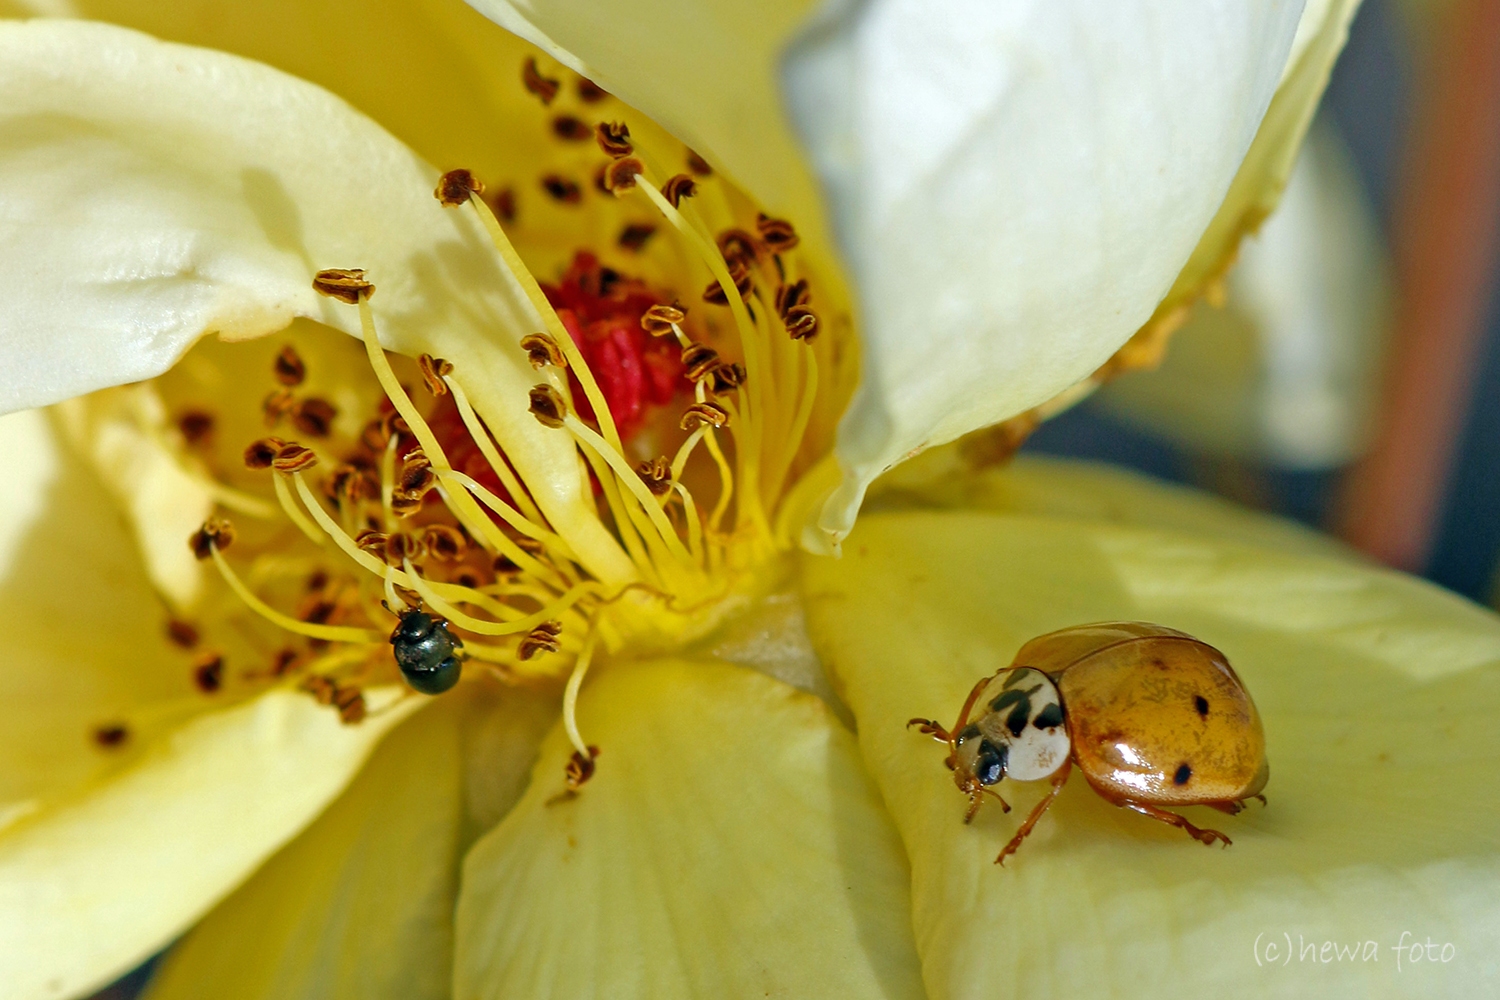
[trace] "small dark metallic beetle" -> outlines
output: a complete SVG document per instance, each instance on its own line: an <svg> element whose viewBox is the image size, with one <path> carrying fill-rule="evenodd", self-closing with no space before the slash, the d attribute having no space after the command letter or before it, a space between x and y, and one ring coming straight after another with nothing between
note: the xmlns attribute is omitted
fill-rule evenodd
<svg viewBox="0 0 1500 1000"><path fill-rule="evenodd" d="M414 608L410 608L400 614L400 619L390 638L395 658L407 682L415 691L434 696L450 689L459 681L462 669L461 639L450 631L447 622Z"/></svg>
<svg viewBox="0 0 1500 1000"><path fill-rule="evenodd" d="M1207 805L1233 816L1249 798L1260 799L1268 776L1263 729L1253 701L1222 652L1187 634L1148 622L1108 622L1067 628L1033 639L1020 648L1013 663L976 683L951 730L919 717L907 723L950 747L945 763L970 802L964 821L971 821L988 793L1008 812L1009 804L990 788L1007 776L1019 781L1050 779L1052 787L996 858L996 864L1015 851L1060 791L1076 763L1093 789L1109 802L1178 827L1206 845L1231 840L1219 831L1200 828L1160 806Z"/></svg>

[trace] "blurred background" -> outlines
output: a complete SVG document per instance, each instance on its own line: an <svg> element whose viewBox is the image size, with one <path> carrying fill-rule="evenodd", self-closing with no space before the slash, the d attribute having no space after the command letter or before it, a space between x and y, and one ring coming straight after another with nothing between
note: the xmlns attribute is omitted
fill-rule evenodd
<svg viewBox="0 0 1500 1000"><path fill-rule="evenodd" d="M1043 425L1024 447L1028 452L1100 459L1211 491L1245 505L1285 515L1336 534L1382 561L1417 573L1478 601L1495 605L1500 549L1500 0L1364 0L1282 206L1244 250L1224 286L1176 335L1160 370L1126 375L1083 404ZM97 1000L136 998L150 976L150 963L100 993Z"/></svg>
<svg viewBox="0 0 1500 1000"><path fill-rule="evenodd" d="M1416 573L1480 602L1496 606L1500 540L1500 0L1364 0L1280 209L1244 247L1224 286L1175 336L1160 370L1125 375L1083 404L1042 426L1024 448L1028 452L1102 459L1214 492L1242 504L1292 517L1335 534L1383 562Z"/></svg>

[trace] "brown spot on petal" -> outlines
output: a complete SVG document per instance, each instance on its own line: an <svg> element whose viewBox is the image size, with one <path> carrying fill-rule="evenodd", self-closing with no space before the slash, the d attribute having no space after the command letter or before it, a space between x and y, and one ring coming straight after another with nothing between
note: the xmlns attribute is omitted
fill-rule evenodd
<svg viewBox="0 0 1500 1000"><path fill-rule="evenodd" d="M126 744L130 736L130 731L124 723L107 723L96 726L92 731L93 742L98 746L105 749L116 749Z"/></svg>
<svg viewBox="0 0 1500 1000"><path fill-rule="evenodd" d="M585 103L591 104L600 102L609 96L608 92L587 78L580 77L577 82L576 88L579 99Z"/></svg>
<svg viewBox="0 0 1500 1000"><path fill-rule="evenodd" d="M686 164L690 172L700 177L706 177L712 175L713 171L711 166L698 154L692 150L688 150L686 154Z"/></svg>
<svg viewBox="0 0 1500 1000"><path fill-rule="evenodd" d="M170 641L183 648L190 649L197 645L200 637L198 629L189 622L176 619L169 619L166 628L166 633Z"/></svg>

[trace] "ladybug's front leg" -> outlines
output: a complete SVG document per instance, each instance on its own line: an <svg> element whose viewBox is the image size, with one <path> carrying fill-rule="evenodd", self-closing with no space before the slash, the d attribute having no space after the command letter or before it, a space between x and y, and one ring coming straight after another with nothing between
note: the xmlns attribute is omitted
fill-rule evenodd
<svg viewBox="0 0 1500 1000"><path fill-rule="evenodd" d="M952 744L952 735L943 727L932 720L921 718L911 718L907 724L907 728L918 727L919 732L933 736L936 741Z"/></svg>
<svg viewBox="0 0 1500 1000"><path fill-rule="evenodd" d="M1148 804L1130 800L1126 800L1118 804L1147 816L1180 828L1202 843L1211 846L1217 839L1227 846L1233 841L1220 831L1198 828L1183 817Z"/></svg>

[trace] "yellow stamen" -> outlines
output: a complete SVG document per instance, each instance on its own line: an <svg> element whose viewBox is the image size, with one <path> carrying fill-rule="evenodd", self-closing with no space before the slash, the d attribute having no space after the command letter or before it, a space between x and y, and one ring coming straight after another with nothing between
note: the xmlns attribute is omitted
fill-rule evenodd
<svg viewBox="0 0 1500 1000"><path fill-rule="evenodd" d="M272 608L247 588L229 566L216 545L211 545L210 552L213 560L220 573L232 589L251 609L282 629L313 638L322 640L369 644L379 641L381 637L372 631L355 627L302 622Z"/></svg>

